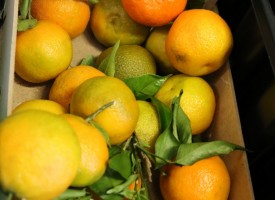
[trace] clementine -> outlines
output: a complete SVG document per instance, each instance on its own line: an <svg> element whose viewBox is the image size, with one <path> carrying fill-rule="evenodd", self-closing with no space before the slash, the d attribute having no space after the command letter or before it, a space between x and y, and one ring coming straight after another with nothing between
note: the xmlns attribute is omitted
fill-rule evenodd
<svg viewBox="0 0 275 200"><path fill-rule="evenodd" d="M162 26L167 24L176 18L185 8L187 1L187 0L150 0L152 1L144 0L122 0L122 4L128 15L135 21L141 24L148 26Z"/></svg>
<svg viewBox="0 0 275 200"><path fill-rule="evenodd" d="M84 32L89 21L90 17L90 7L88 3L84 1L80 0L32 0L31 7L31 13L33 17L39 20L48 20L52 21L56 23L65 29L69 34L72 39Z"/></svg>

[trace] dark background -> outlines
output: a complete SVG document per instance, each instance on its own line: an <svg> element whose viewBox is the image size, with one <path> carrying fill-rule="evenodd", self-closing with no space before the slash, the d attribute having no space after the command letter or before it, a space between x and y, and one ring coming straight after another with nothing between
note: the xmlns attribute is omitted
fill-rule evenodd
<svg viewBox="0 0 275 200"><path fill-rule="evenodd" d="M258 16L265 14L254 7L253 0L218 0L218 7L220 14L228 23L233 33L234 41L234 47L231 54L230 62L233 80L240 117L243 135L246 147L252 151L247 153L255 199L268 200L275 200L275 194L274 184L275 176L275 110L275 89L274 72L271 61L271 51L268 51L267 45L264 41L269 41L269 46L274 47L273 52L275 52L274 36L268 34L263 30L267 24ZM274 18L275 0L266 0L270 5L272 12L269 17ZM274 23L269 25L275 27L275 19ZM256 0L260 2L265 0Z"/></svg>

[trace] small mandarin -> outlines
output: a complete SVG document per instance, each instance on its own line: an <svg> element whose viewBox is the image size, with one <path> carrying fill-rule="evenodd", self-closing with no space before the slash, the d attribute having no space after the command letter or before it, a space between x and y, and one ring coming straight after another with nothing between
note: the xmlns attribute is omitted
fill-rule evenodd
<svg viewBox="0 0 275 200"><path fill-rule="evenodd" d="M148 26L162 26L167 24L176 18L185 8L187 1L188 0L164 0L160 1L154 0L149 1L147 0L122 0L122 4L127 13L132 19L141 24Z"/></svg>

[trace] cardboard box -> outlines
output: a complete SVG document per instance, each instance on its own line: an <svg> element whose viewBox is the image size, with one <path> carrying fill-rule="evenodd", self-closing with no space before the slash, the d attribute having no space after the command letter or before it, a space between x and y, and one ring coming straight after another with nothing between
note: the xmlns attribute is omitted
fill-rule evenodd
<svg viewBox="0 0 275 200"><path fill-rule="evenodd" d="M0 87L1 91L0 96L0 120L9 114L13 108L22 102L29 99L40 98L47 98L51 82L48 82L44 84L31 84L21 80L21 79L14 74L14 63L16 36L17 15L18 5L18 0L6 1L6 20L0 32L1 47L0 68ZM212 125L209 130L209 139L219 139L229 141L244 146L242 134L232 79L229 63L226 63L220 70L206 77L207 80L212 86L216 95L217 101L217 105L216 114ZM231 178L231 190L229 198L231 200L253 200L254 197L246 153L241 151L236 151L223 157L229 170ZM74 66L78 64L80 60L88 55L92 55L97 56L101 51L104 48L94 40L88 28L85 33L73 40L74 55L71 65ZM162 199L159 197L158 184L154 184L156 187L152 189L152 199Z"/></svg>

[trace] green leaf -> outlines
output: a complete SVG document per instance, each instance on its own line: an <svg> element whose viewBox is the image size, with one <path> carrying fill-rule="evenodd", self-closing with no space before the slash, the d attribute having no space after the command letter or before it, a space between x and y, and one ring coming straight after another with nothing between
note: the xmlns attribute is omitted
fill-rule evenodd
<svg viewBox="0 0 275 200"><path fill-rule="evenodd" d="M173 121L173 134L177 140L181 143L192 143L192 133L191 128L190 121L188 117L184 112L180 105L180 102L183 92L181 89L179 96L174 98L173 97L172 103Z"/></svg>
<svg viewBox="0 0 275 200"><path fill-rule="evenodd" d="M32 28L36 26L37 22L37 20L35 19L26 19L22 20L18 20L17 29L17 31L25 31Z"/></svg>
<svg viewBox="0 0 275 200"><path fill-rule="evenodd" d="M100 195L106 193L106 191L118 185L119 185L125 181L117 172L113 170L108 167L107 168L104 175L95 183L89 186L91 190L92 190L96 193Z"/></svg>
<svg viewBox="0 0 275 200"><path fill-rule="evenodd" d="M114 187L113 188L108 190L106 193L109 194L118 194L120 193L125 189L132 183L137 179L138 175L137 174L133 174L129 176L127 180L123 183Z"/></svg>
<svg viewBox="0 0 275 200"><path fill-rule="evenodd" d="M120 153L115 155L111 158L109 160L109 167L113 170L114 170L120 174L123 178L127 179L131 174L132 170L131 155L130 151L123 151Z"/></svg>
<svg viewBox="0 0 275 200"><path fill-rule="evenodd" d="M167 160L171 160L176 156L178 149L180 145L179 141L177 141L172 132L172 128L170 127L169 127L159 136L155 144L155 155L164 159L156 159L156 168L159 168L166 164L167 164Z"/></svg>
<svg viewBox="0 0 275 200"><path fill-rule="evenodd" d="M98 68L101 71L108 76L110 76L114 77L115 73L115 61L116 53L120 45L120 41L117 41L113 47L112 48L112 52L104 59L103 60L100 64Z"/></svg>
<svg viewBox="0 0 275 200"><path fill-rule="evenodd" d="M121 151L123 151L121 147L117 145L113 145L113 147L112 145L110 149L109 147L109 158L111 158L115 155L121 153Z"/></svg>
<svg viewBox="0 0 275 200"><path fill-rule="evenodd" d="M195 163L197 161L206 158L210 157L224 154L228 154L233 151L236 150L245 150L245 148L241 146L240 146L226 141L216 140L218 141L202 142L185 144L181 144L178 150L178 152L176 158L176 163L182 165L191 165Z"/></svg>
<svg viewBox="0 0 275 200"><path fill-rule="evenodd" d="M104 200L124 200L124 197L120 195L116 194L103 194L105 195L100 195L100 198Z"/></svg>
<svg viewBox="0 0 275 200"><path fill-rule="evenodd" d="M85 189L80 190L74 189L67 189L66 191L61 194L61 195L54 199L55 200L63 200L70 199L74 198L85 197L87 193Z"/></svg>
<svg viewBox="0 0 275 200"><path fill-rule="evenodd" d="M168 128L171 125L172 121L172 113L170 108L165 104L154 97L151 97L150 99L152 103L155 107L158 113L158 114L160 121L160 126L161 132L162 132Z"/></svg>
<svg viewBox="0 0 275 200"><path fill-rule="evenodd" d="M163 84L170 76L171 75L166 76L162 76L151 74L147 74L138 77L128 78L129 79L124 79L124 81L131 89L135 95L138 100L145 100L155 95L156 93Z"/></svg>
<svg viewBox="0 0 275 200"><path fill-rule="evenodd" d="M94 56L90 55L82 59L82 62L81 60L80 65L93 66L95 66L95 60Z"/></svg>

